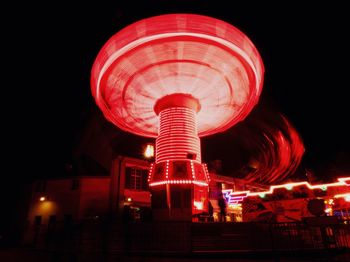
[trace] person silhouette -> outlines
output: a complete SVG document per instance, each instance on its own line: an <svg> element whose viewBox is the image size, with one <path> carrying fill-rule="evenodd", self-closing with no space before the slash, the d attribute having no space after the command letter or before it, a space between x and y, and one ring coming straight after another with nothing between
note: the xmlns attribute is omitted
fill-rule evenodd
<svg viewBox="0 0 350 262"><path fill-rule="evenodd" d="M214 213L213 207L209 199L208 201L208 207L209 221L212 222L213 220L213 211Z"/></svg>
<svg viewBox="0 0 350 262"><path fill-rule="evenodd" d="M218 199L218 204L220 209L219 220L221 222L226 222L226 201L222 193L220 193Z"/></svg>

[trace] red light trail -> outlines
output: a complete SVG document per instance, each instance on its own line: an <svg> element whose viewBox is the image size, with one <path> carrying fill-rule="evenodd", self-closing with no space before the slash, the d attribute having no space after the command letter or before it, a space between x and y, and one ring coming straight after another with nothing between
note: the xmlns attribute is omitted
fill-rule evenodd
<svg viewBox="0 0 350 262"><path fill-rule="evenodd" d="M264 197L268 194L273 194L275 189L284 188L291 191L295 187L303 186L303 185L312 190L317 189L327 190L327 188L332 187L337 187L341 186L350 187L350 177L337 178L338 181L333 183L328 183L312 185L308 182L305 181L301 182L295 182L278 185L274 185L270 186L269 190L263 191L254 192L248 191L237 191L235 192L230 189L226 190L222 190L223 193L228 200L229 204L237 204L243 201L244 198L251 196L257 196ZM349 197L350 193L346 193L342 194L337 194L332 197L338 198L343 197Z"/></svg>
<svg viewBox="0 0 350 262"><path fill-rule="evenodd" d="M303 143L298 133L288 120L282 115L275 112L263 112L268 115L262 115L263 118L270 118L274 119L273 123L269 123L263 119L255 117L249 124L254 128L246 129L245 133L251 132L248 136L247 147L254 150L253 157L254 161L251 163L253 170L245 175L244 178L248 183L255 182L264 184L281 183L290 175L294 173L299 165L305 150Z"/></svg>
<svg viewBox="0 0 350 262"><path fill-rule="evenodd" d="M116 34L103 46L94 63L91 74L91 84L92 92L98 105L107 119L122 129L143 136L158 137L158 117L154 111L154 105L161 98L167 95L182 93L191 95L200 102L201 110L197 113L198 133L200 137L223 131L245 118L252 108L257 102L262 89L263 75L264 70L262 61L256 49L250 40L236 28L225 22L212 18L203 16L186 14L173 14L154 17L137 22L127 27Z"/></svg>

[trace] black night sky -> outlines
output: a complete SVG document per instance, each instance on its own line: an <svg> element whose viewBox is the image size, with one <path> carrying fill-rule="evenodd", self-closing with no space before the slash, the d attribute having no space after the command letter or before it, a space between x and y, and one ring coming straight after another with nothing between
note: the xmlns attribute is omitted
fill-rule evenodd
<svg viewBox="0 0 350 262"><path fill-rule="evenodd" d="M347 94L349 84L348 75L349 47L348 32L349 16L345 4L326 4L321 1L309 6L291 1L266 5L261 3L236 4L235 1L191 1L116 1L112 4L99 1L86 1L81 7L59 1L35 6L31 3L27 6L21 5L15 8L10 24L8 41L11 51L3 50L10 58L10 96L3 99L12 101L12 108L7 107L3 112L10 120L8 125L10 134L14 136L9 152L11 163L12 176L27 180L59 173L67 162L71 161L73 152L80 135L92 112L98 111L90 92L90 71L94 60L100 48L114 33L131 23L143 18L168 13L194 13L211 16L229 22L245 33L253 42L262 56L265 67L265 80L261 101L269 101L290 120L303 139L306 150L303 161L306 167L317 168L337 159L349 162L349 98ZM210 154L203 152L211 159L220 158L221 154L215 155L219 150L213 150ZM213 142L218 136L221 142L224 135L212 136Z"/></svg>

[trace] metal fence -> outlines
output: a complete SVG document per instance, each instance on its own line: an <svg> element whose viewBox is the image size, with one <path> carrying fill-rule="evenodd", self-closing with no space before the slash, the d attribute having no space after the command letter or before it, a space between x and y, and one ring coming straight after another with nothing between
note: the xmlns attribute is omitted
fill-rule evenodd
<svg viewBox="0 0 350 262"><path fill-rule="evenodd" d="M28 229L27 236L25 242L35 248L51 251L78 252L131 253L169 253L186 254L206 252L242 251L246 252L263 251L281 251L335 249L350 249L350 223L346 222L315 224L302 222L284 223L202 223L180 222L145 222L123 223L94 220L92 221L84 221L67 227L59 223L54 226L41 226Z"/></svg>

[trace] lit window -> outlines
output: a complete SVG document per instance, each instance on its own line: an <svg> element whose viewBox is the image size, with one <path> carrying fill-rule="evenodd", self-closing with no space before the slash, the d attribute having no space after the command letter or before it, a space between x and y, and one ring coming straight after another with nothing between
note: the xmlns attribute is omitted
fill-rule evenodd
<svg viewBox="0 0 350 262"><path fill-rule="evenodd" d="M126 171L125 188L129 189L140 190L147 190L148 188L148 170L146 169L142 169L134 167L127 167L125 171Z"/></svg>

